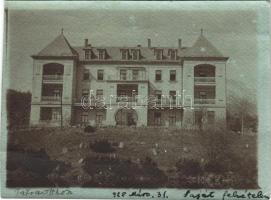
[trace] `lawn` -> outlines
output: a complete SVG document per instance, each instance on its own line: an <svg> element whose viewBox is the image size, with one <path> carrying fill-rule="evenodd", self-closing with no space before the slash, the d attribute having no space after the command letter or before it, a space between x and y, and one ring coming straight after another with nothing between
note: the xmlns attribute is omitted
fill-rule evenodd
<svg viewBox="0 0 271 200"><path fill-rule="evenodd" d="M176 163L184 159L197 161L201 165L205 165L210 159L210 146L221 148L221 155L226 151L230 151L235 159L241 161L247 160L248 162L256 160L256 136L242 136L232 133L228 133L227 137L228 145L225 150L223 145L218 146L217 141L208 140L206 144L206 139L209 135L205 133L194 131L159 128L113 128L100 128L94 133L84 133L83 129L77 128L72 128L56 129L48 128L33 130L19 131L11 133L12 143L19 149L25 152L30 151L38 151L43 148L48 155L50 160L56 161L60 161L70 166L66 176L71 176L72 172L75 176L80 176L80 174L87 175L82 167L86 158L91 157L99 157L106 156L112 158L117 158L123 160L129 160L133 163L140 163L148 157L157 164L157 167L165 173L167 177L179 177L179 173L176 172ZM94 143L101 140L107 140L116 151L109 153L101 153L95 152L89 147ZM168 187L173 184L166 183ZM74 185L79 184L75 180ZM256 181L256 173L254 176ZM229 159L225 157L225 160Z"/></svg>

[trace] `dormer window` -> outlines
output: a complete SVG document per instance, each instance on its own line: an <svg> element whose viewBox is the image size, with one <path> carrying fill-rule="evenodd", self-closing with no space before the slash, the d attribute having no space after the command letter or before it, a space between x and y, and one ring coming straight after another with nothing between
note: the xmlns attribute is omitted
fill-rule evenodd
<svg viewBox="0 0 271 200"><path fill-rule="evenodd" d="M123 49L121 50L122 56L122 60L129 60L129 50L127 49Z"/></svg>
<svg viewBox="0 0 271 200"><path fill-rule="evenodd" d="M104 60L106 57L106 50L104 49L98 49L99 55L98 53L99 57L99 60Z"/></svg>
<svg viewBox="0 0 271 200"><path fill-rule="evenodd" d="M162 60L163 58L163 49L155 49L155 53L154 51L156 58L156 60Z"/></svg>
<svg viewBox="0 0 271 200"><path fill-rule="evenodd" d="M139 49L132 49L131 51L133 61L134 60L138 60L139 58Z"/></svg>
<svg viewBox="0 0 271 200"><path fill-rule="evenodd" d="M89 60L90 58L91 60L91 53L92 53L90 49L86 49L88 50L85 50L85 59Z"/></svg>
<svg viewBox="0 0 271 200"><path fill-rule="evenodd" d="M177 50L175 49L169 49L168 51L168 55L171 61L172 60L176 60L177 58Z"/></svg>

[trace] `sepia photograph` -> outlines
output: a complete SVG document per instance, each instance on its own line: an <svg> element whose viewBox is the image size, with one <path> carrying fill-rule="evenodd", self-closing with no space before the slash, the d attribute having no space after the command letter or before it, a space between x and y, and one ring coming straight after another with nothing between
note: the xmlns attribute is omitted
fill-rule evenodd
<svg viewBox="0 0 271 200"><path fill-rule="evenodd" d="M257 190L263 187L259 182L259 150L260 118L270 123L270 105L261 110L259 97L268 90L260 86L259 79L266 80L269 55L269 48L268 11L269 3L250 3L246 5L240 3L235 6L222 2L86 2L23 2L9 1L5 6L4 54L2 96L2 128L5 132L6 159L4 164L5 182L2 186L8 189L17 189L17 197L26 195L17 188L51 188L55 194L57 188L108 189L118 188L151 189L164 188L175 189L216 189ZM128 198L127 194L114 189L111 198ZM169 198L166 190L162 190L155 196L150 194L150 198ZM266 38L266 43L259 44L259 38ZM193 195L187 190L183 197ZM269 134L270 130L263 130L264 134Z"/></svg>

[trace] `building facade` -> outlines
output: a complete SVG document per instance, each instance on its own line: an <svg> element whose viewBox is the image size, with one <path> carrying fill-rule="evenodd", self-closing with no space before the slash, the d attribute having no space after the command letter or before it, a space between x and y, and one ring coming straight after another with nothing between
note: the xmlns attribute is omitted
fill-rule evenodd
<svg viewBox="0 0 271 200"><path fill-rule="evenodd" d="M226 64L228 57L223 56L206 38L202 32L192 47L183 47L179 38L177 47L153 47L149 38L146 46L124 47L94 47L85 39L84 45L80 47L71 46L62 32L58 37L33 57L33 84L30 124L34 126L57 126L82 125L105 126L162 126L188 128L211 126L219 122L225 123L226 113Z"/></svg>

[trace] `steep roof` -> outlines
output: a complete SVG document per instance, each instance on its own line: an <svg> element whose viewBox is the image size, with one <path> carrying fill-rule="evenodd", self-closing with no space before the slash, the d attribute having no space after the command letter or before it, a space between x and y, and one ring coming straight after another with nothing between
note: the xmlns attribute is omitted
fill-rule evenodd
<svg viewBox="0 0 271 200"><path fill-rule="evenodd" d="M73 58L75 57L79 59L79 61L96 61L100 62L109 61L116 61L127 62L125 61L134 62L161 62L174 63L179 62L183 59L221 59L226 60L229 58L224 56L201 34L192 47L145 47L141 46L131 47L111 47L101 46L95 47L90 45L86 46L76 47L72 47L64 36L62 31L60 35L58 36L49 44L37 54L31 57L36 58L58 57ZM138 49L140 53L140 57L139 60L132 60L130 59L126 60L122 60L122 49ZM155 54L156 49L163 49L163 55L162 60L157 60ZM106 52L106 58L102 60L99 60L99 50L103 48ZM91 50L92 59L86 59L85 54L85 49ZM171 50L175 50L177 54L176 60L171 60L170 53Z"/></svg>
<svg viewBox="0 0 271 200"><path fill-rule="evenodd" d="M210 43L207 38L201 34L192 47L188 48L187 49L185 53L184 52L184 57L225 57Z"/></svg>
<svg viewBox="0 0 271 200"><path fill-rule="evenodd" d="M76 51L72 48L68 41L65 37L63 33L62 33L58 36L49 44L36 55L37 56L51 56L55 57L68 56L75 56L77 55Z"/></svg>

